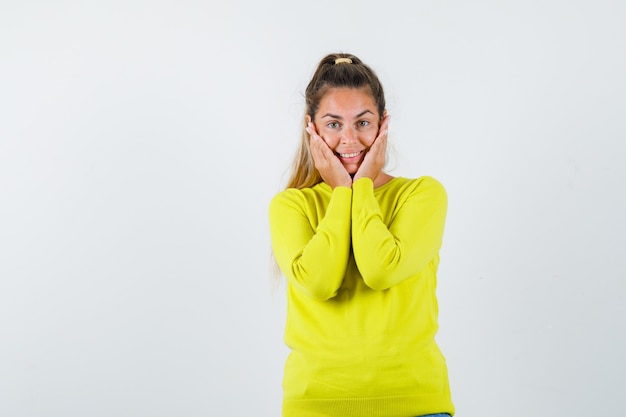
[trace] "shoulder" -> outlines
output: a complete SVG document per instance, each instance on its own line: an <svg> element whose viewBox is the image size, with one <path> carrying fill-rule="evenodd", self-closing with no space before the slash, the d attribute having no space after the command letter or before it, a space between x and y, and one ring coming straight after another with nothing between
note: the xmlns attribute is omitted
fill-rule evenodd
<svg viewBox="0 0 626 417"><path fill-rule="evenodd" d="M438 187L443 188L442 183L437 179L431 176L426 175L414 178L402 178L406 182L416 186L429 187Z"/></svg>
<svg viewBox="0 0 626 417"><path fill-rule="evenodd" d="M423 176L412 180L416 188L433 192L446 194L445 188L441 182L435 178L431 176Z"/></svg>
<svg viewBox="0 0 626 417"><path fill-rule="evenodd" d="M319 201L320 197L331 192L329 187L323 183L315 185L316 186L301 189L293 188L288 188L275 194L270 201L270 210L279 207L285 207L300 208L300 209L314 205L316 201Z"/></svg>
<svg viewBox="0 0 626 417"><path fill-rule="evenodd" d="M304 193L300 189L292 188L287 189L283 190L274 195L270 201L270 210L280 206L298 205L305 201L304 197Z"/></svg>
<svg viewBox="0 0 626 417"><path fill-rule="evenodd" d="M397 177L388 183L390 192L398 194L422 194L420 195L430 194L434 196L439 196L445 199L447 195L445 188L441 182L432 176L420 176L422 177L413 178Z"/></svg>
<svg viewBox="0 0 626 417"><path fill-rule="evenodd" d="M388 187L377 197L379 201L404 210L424 209L440 211L447 211L448 201L446 190L440 181L430 176L422 176L415 178L396 177L388 183Z"/></svg>

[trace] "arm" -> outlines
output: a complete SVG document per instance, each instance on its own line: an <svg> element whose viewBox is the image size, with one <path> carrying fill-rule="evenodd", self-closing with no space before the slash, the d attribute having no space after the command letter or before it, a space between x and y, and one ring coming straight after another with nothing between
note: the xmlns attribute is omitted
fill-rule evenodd
<svg viewBox="0 0 626 417"><path fill-rule="evenodd" d="M353 183L352 234L354 255L359 270L366 284L377 291L387 289L418 273L432 260L441 246L447 206L447 195L442 185L433 178L426 177L409 188L407 197L399 201L400 206L388 226L383 221L383 217L373 191L373 182L369 179L362 179Z"/></svg>
<svg viewBox="0 0 626 417"><path fill-rule="evenodd" d="M350 252L350 222L352 190L346 187L338 187L333 190L331 198L325 214L314 230L310 219L318 215L314 207L310 207L301 195L292 190L280 193L270 202L269 217L273 253L280 268L290 284L319 300L326 300L335 296L343 281Z"/></svg>

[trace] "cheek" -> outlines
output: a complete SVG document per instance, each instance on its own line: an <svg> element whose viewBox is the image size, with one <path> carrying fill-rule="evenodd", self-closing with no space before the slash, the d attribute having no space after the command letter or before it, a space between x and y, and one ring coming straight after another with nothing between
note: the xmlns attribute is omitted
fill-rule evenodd
<svg viewBox="0 0 626 417"><path fill-rule="evenodd" d="M372 132L368 132L364 137L364 139L363 141L366 146L371 146L375 140L377 136L377 132L373 131Z"/></svg>
<svg viewBox="0 0 626 417"><path fill-rule="evenodd" d="M338 145L339 141L339 137L336 133L332 132L322 132L320 135L331 149L333 149Z"/></svg>

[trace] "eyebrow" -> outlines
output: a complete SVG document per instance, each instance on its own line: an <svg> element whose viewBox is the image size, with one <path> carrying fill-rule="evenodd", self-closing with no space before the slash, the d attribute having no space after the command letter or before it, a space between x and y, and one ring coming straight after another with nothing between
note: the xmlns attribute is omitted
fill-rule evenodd
<svg viewBox="0 0 626 417"><path fill-rule="evenodd" d="M322 118L329 117L336 119L342 120L343 119L341 116L329 113L328 113L320 117ZM361 117L366 114L369 113L373 115L374 113L371 111L369 110L365 110L355 116L355 118L357 118Z"/></svg>

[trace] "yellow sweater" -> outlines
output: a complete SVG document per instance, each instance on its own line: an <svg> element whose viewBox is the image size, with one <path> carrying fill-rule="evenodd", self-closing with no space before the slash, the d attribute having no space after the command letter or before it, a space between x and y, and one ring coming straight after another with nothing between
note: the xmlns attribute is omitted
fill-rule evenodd
<svg viewBox="0 0 626 417"><path fill-rule="evenodd" d="M444 412L454 413L449 388L446 363L435 341L438 324L438 306L436 296L436 276L447 208L447 195L441 184L431 177L412 179L397 177L375 189L371 180L366 177L355 181L352 188L338 187L333 190L324 182L307 189L287 189L277 194L270 203L269 214L273 253L288 283L287 294L288 299L285 341L291 350L285 366L283 385L283 417L405 417Z"/></svg>

